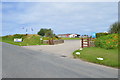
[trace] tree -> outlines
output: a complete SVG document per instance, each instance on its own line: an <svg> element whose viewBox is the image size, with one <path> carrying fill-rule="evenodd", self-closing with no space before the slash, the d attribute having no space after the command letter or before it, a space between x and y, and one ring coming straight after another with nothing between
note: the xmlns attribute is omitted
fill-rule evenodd
<svg viewBox="0 0 120 80"><path fill-rule="evenodd" d="M48 32L52 32L52 33L54 32L50 29L45 29L44 28L40 29L40 31L38 33L38 35L42 36L46 36L44 35Z"/></svg>
<svg viewBox="0 0 120 80"><path fill-rule="evenodd" d="M45 35L47 37L53 38L54 36L53 32L54 31L50 30L46 32Z"/></svg>
<svg viewBox="0 0 120 80"><path fill-rule="evenodd" d="M120 23L116 22L110 26L110 28L109 32L112 33L118 33L120 29Z"/></svg>
<svg viewBox="0 0 120 80"><path fill-rule="evenodd" d="M40 31L36 34L43 36L45 35L45 33L44 29L40 29Z"/></svg>

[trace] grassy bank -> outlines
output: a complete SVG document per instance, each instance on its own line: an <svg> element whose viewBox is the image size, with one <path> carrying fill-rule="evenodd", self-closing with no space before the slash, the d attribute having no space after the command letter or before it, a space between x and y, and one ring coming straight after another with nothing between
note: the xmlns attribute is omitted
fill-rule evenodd
<svg viewBox="0 0 120 80"><path fill-rule="evenodd" d="M20 35L18 36L14 35L10 35L8 36L3 36L2 38L2 42L10 43L11 44L21 46L35 45L45 45L47 44L42 44L40 40L40 36L38 35ZM14 42L14 38L22 38L24 40L21 42Z"/></svg>
<svg viewBox="0 0 120 80"><path fill-rule="evenodd" d="M103 65L114 67L116 67L117 69L118 65L120 66L120 63L119 65L118 62L118 49L112 49L106 50L108 49L93 47L89 47L91 48L84 48L82 51L78 50L74 51L73 54L75 58L79 58L83 60L91 62L96 63ZM104 59L103 60L99 60L96 58L100 57ZM76 54L76 52L80 52L80 55Z"/></svg>

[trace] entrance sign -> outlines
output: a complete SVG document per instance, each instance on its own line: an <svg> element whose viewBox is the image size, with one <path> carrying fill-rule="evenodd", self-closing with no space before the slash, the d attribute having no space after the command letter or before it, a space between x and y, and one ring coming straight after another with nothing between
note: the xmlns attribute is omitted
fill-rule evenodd
<svg viewBox="0 0 120 80"><path fill-rule="evenodd" d="M92 36L92 38L96 38L96 33L93 33Z"/></svg>
<svg viewBox="0 0 120 80"><path fill-rule="evenodd" d="M14 38L14 42L22 42L22 38Z"/></svg>

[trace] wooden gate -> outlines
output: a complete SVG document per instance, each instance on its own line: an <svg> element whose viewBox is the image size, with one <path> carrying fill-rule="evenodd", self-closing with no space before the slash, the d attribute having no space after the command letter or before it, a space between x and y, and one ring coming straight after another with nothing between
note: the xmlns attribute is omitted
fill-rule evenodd
<svg viewBox="0 0 120 80"><path fill-rule="evenodd" d="M82 48L87 47L94 47L95 45L94 46L94 41L91 41L95 38L91 38L87 37L88 38L81 38L81 46Z"/></svg>
<svg viewBox="0 0 120 80"><path fill-rule="evenodd" d="M87 47L89 47L89 38L81 38L82 47L81 45L82 48Z"/></svg>

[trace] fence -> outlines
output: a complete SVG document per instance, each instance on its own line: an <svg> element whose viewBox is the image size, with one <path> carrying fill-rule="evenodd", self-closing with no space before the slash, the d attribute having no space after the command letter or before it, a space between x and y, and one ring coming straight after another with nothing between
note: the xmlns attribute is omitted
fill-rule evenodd
<svg viewBox="0 0 120 80"><path fill-rule="evenodd" d="M82 43L81 47L83 48L88 47L94 47L95 46L94 43L93 39L95 38L91 38L87 37L88 38L81 38L81 45Z"/></svg>
<svg viewBox="0 0 120 80"><path fill-rule="evenodd" d="M64 40L45 40L44 39L43 44L47 44L52 45L57 44L64 43Z"/></svg>

